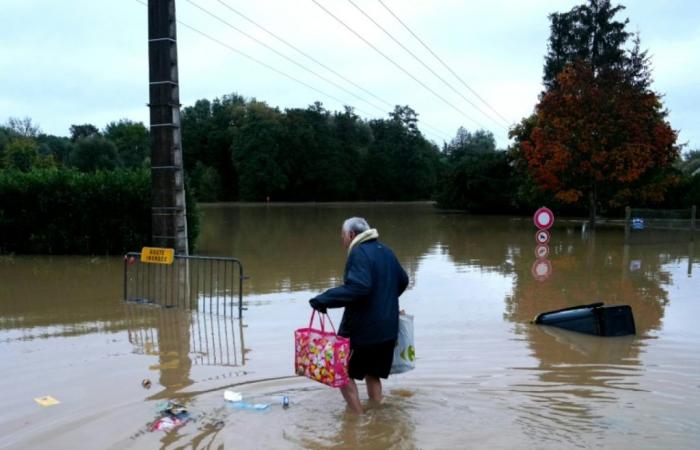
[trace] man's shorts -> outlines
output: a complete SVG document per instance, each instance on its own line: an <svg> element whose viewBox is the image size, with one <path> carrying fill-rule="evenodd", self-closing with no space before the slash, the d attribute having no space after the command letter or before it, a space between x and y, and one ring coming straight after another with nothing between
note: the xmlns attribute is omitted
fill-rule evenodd
<svg viewBox="0 0 700 450"><path fill-rule="evenodd" d="M396 341L397 340L393 340L380 343L357 346L353 345L351 339L351 353L349 361L349 376L354 379L359 380L364 379L367 375L386 379L389 375L391 369Z"/></svg>

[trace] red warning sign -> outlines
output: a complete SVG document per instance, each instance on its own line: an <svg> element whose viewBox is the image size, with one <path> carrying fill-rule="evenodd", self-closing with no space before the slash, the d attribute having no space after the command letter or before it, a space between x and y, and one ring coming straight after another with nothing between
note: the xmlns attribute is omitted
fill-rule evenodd
<svg viewBox="0 0 700 450"><path fill-rule="evenodd" d="M537 227L542 230L547 230L553 225L554 221L554 214L550 209L545 207L540 207L535 213L533 217L534 222Z"/></svg>

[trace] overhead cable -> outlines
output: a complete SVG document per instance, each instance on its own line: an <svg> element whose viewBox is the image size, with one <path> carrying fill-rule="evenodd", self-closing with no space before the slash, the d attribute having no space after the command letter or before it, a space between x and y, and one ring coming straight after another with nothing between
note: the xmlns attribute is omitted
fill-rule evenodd
<svg viewBox="0 0 700 450"><path fill-rule="evenodd" d="M346 89L337 83L333 81L291 58L242 30L203 7L191 0L186 0L192 5L211 17L259 44L295 65L339 89L348 94L380 111L384 112L384 109Z"/></svg>
<svg viewBox="0 0 700 450"><path fill-rule="evenodd" d="M315 4L344 27L365 43L400 70L420 85L453 109L468 119L479 127L484 129L486 128L473 118L431 88L383 52L335 15L316 0L312 0Z"/></svg>
<svg viewBox="0 0 700 450"><path fill-rule="evenodd" d="M244 52L239 50L220 40L182 21L177 19L178 24L223 47L230 51L235 53L278 74L295 82L321 95L331 99L342 105L349 105L347 103L331 94L325 92L291 75L268 64ZM359 108L351 107L356 111L368 117L372 114ZM444 141L445 139L439 135L446 134L437 130L439 133L432 133ZM148 7L148 4L142 0L133 0L142 5Z"/></svg>
<svg viewBox="0 0 700 450"><path fill-rule="evenodd" d="M419 37L401 19L381 0L377 0L401 25L434 57L458 80L485 105L494 113L507 124L513 123L502 115L485 100L473 89L446 63Z"/></svg>
<svg viewBox="0 0 700 450"><path fill-rule="evenodd" d="M216 0L226 8L266 33L280 42L291 48L303 56L332 73L346 82L377 100L392 109L396 105L389 102L380 97L363 87L354 82L335 70L307 53L285 39L261 25L224 1L222 0ZM445 138L450 139L449 135L422 120L423 125Z"/></svg>
<svg viewBox="0 0 700 450"><path fill-rule="evenodd" d="M464 95L451 84L441 76L401 42L396 38L380 24L360 7L352 0L347 1L376 26L405 51L410 55L425 68L429 71L444 84L482 114L487 117L497 125L506 129L498 120L493 118L490 114L486 112L480 107Z"/></svg>

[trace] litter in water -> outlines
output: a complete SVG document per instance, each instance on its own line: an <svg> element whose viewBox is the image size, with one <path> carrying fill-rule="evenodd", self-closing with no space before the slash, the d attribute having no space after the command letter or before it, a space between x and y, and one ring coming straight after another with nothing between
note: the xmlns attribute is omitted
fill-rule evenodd
<svg viewBox="0 0 700 450"><path fill-rule="evenodd" d="M189 419L189 413L185 412L175 415L168 415L157 420L153 423L150 430L153 431L170 431L176 428L185 424Z"/></svg>
<svg viewBox="0 0 700 450"><path fill-rule="evenodd" d="M242 393L229 390L224 391L224 399L229 402L239 402L243 400L243 398Z"/></svg>
<svg viewBox="0 0 700 450"><path fill-rule="evenodd" d="M269 409L269 404L263 403L251 403L240 401L238 402L230 402L226 405L230 407L230 408L244 410L256 410L260 411Z"/></svg>
<svg viewBox="0 0 700 450"><path fill-rule="evenodd" d="M190 419L190 415L184 405L178 403L173 401L164 401L156 404L156 412L161 414L161 417L154 422L150 427L150 431L169 431L185 424Z"/></svg>
<svg viewBox="0 0 700 450"><path fill-rule="evenodd" d="M60 403L58 400L50 396L44 396L42 397L34 398L34 401L38 404L44 407L46 407L56 405Z"/></svg>

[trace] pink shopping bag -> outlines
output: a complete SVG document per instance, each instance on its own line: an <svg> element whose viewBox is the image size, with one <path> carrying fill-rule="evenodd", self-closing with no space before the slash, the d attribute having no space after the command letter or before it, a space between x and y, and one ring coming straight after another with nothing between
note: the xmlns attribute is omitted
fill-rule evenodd
<svg viewBox="0 0 700 450"><path fill-rule="evenodd" d="M300 375L333 387L343 387L349 382L348 371L348 362L350 351L350 342L348 338L337 335L329 316L319 312L320 330L312 327L316 311L313 310L308 328L300 328L295 331L295 374ZM326 318L330 324L332 331L326 331L325 326Z"/></svg>

